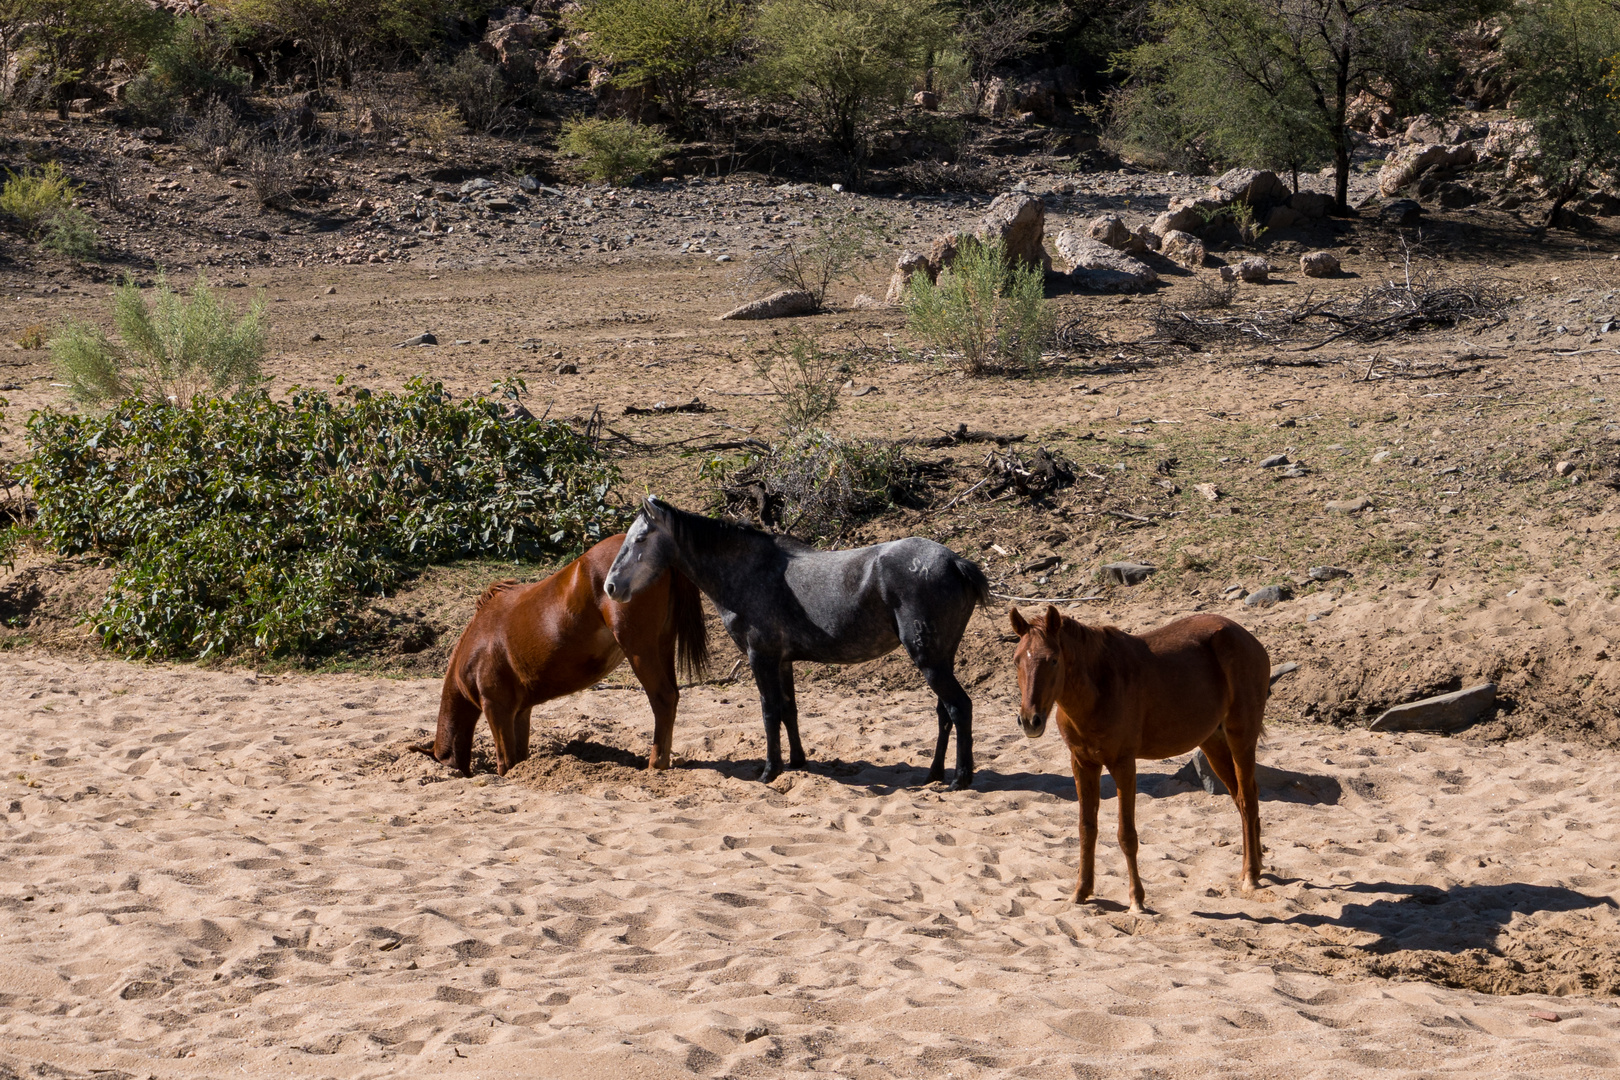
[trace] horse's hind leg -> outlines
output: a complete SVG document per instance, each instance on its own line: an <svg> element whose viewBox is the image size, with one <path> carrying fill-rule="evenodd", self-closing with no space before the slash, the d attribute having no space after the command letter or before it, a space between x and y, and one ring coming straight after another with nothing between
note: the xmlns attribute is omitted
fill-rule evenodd
<svg viewBox="0 0 1620 1080"><path fill-rule="evenodd" d="M1201 747L1211 767L1233 798L1239 812L1243 828L1243 868L1241 888L1244 893L1259 887L1260 857L1258 794L1254 776L1254 747L1250 744L1245 755L1241 741L1235 754L1224 728L1218 730Z"/></svg>
<svg viewBox="0 0 1620 1080"><path fill-rule="evenodd" d="M1116 784L1118 809L1118 841L1126 862L1131 896L1130 910L1140 913L1144 909L1145 892L1138 868L1138 837L1135 822L1136 766L1135 757L1128 755L1108 768Z"/></svg>
<svg viewBox="0 0 1620 1080"><path fill-rule="evenodd" d="M781 752L781 727L785 721L788 725L791 757L788 766L800 769L805 763L805 757L799 737L793 689L791 664L778 656L750 652L749 660L760 695L766 743L766 764L760 775L761 782L773 781L784 769Z"/></svg>
<svg viewBox="0 0 1620 1080"><path fill-rule="evenodd" d="M925 679L937 698L938 735L935 753L928 776L928 782L943 781L947 745L953 727L957 737L956 772L948 790L964 790L971 786L974 774L972 736L972 701L954 675L953 664L920 667Z"/></svg>

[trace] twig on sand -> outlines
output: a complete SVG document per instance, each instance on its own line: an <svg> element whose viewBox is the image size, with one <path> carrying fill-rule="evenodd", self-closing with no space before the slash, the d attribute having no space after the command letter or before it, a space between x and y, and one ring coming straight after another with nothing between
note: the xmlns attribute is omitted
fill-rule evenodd
<svg viewBox="0 0 1620 1080"><path fill-rule="evenodd" d="M1104 596L1098 595L1063 597L1022 597L996 592L992 590L991 595L1004 600L1021 603L1069 603L1105 600Z"/></svg>

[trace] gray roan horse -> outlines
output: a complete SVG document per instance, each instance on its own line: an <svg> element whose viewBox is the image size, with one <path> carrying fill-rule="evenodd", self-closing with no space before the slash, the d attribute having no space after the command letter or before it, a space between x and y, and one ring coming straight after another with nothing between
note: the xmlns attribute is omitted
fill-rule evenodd
<svg viewBox="0 0 1620 1080"><path fill-rule="evenodd" d="M823 552L791 538L682 511L649 496L605 579L604 590L613 601L628 601L673 565L714 602L730 635L748 659L760 694L768 755L761 779L769 782L783 771L779 731L785 723L790 746L789 768L802 768L806 760L798 729L792 667L794 660L846 665L875 659L902 645L937 697L938 742L927 780L942 781L948 740L953 725L957 736L956 771L950 789L966 789L972 782L972 702L954 675L956 651L974 607L989 603L989 583L978 565L929 540L914 537L858 549Z"/></svg>

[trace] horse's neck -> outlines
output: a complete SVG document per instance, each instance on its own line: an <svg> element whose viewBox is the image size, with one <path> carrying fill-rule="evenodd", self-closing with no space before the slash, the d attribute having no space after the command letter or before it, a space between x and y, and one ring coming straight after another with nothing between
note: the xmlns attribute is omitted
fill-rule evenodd
<svg viewBox="0 0 1620 1080"><path fill-rule="evenodd" d="M1111 628L1086 626L1071 618L1065 617L1062 627L1062 641L1065 663L1064 695L1084 713L1090 713L1101 688L1112 681L1114 657L1108 646L1108 636Z"/></svg>
<svg viewBox="0 0 1620 1080"><path fill-rule="evenodd" d="M774 547L769 538L738 532L723 537L719 544L706 544L693 538L690 533L676 544L678 568L722 611L739 611L747 607L753 584L748 568L762 561L761 556Z"/></svg>

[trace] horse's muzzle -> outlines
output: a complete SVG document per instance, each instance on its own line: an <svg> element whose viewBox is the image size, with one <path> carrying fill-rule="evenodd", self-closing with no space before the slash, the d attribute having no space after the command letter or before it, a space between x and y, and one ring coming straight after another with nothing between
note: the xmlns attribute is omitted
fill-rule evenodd
<svg viewBox="0 0 1620 1080"><path fill-rule="evenodd" d="M1043 735L1047 725L1047 715L1041 714L1027 719L1021 715L1019 719L1020 728L1028 739L1038 739Z"/></svg>
<svg viewBox="0 0 1620 1080"><path fill-rule="evenodd" d="M610 579L604 582L604 590L610 598L614 598L618 590L617 585Z"/></svg>

